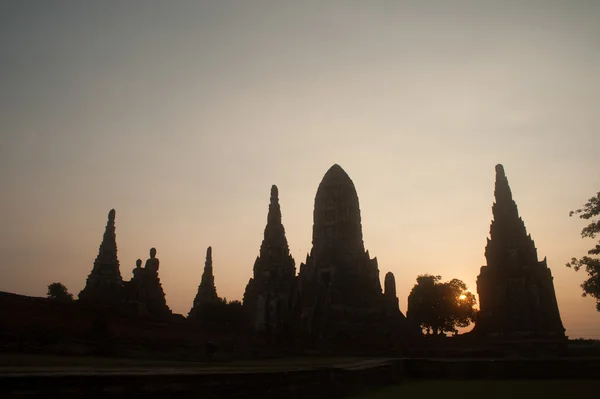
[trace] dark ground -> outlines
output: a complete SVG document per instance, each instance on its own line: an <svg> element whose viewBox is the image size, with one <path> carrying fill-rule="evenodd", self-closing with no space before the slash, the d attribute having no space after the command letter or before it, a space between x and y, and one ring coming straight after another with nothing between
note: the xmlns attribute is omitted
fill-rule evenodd
<svg viewBox="0 0 600 399"><path fill-rule="evenodd" d="M43 394L58 397L68 394L72 397L85 397L92 393L114 397L170 397L178 390L176 397L196 397L200 392L204 398L238 397L287 398L327 398L344 397L356 399L363 398L441 398L445 399L496 398L508 399L527 398L600 398L600 379L584 379L596 377L597 373L584 373L591 367L586 363L568 363L568 373L553 369L558 380L552 380L544 364L516 362L503 362L502 366L514 371L516 375L503 379L493 371L489 376L468 380L471 362L464 360L421 361L403 364L414 369L393 368L394 359L355 357L304 357L249 361L216 362L211 364L200 362L84 357L11 354L0 354L0 397L38 397ZM434 379L439 365L444 365L447 374L451 370L461 371L451 379ZM529 377L520 373L534 367L540 372ZM12 384L15 388L3 389L2 384ZM486 365L475 362L475 366L482 369ZM22 379L21 388L13 384ZM90 390L89 383L97 387ZM523 377L519 380L509 379Z"/></svg>
<svg viewBox="0 0 600 399"><path fill-rule="evenodd" d="M328 367L354 367L362 365L369 365L387 360L380 358L354 357L295 357L252 361L248 360L230 361L217 361L210 364L205 361L175 361L79 356L64 356L21 354L0 354L0 375L8 373L21 372L27 373L51 370L55 372L65 371L114 370L131 370L182 369L212 372L219 371L246 371L267 370L272 371Z"/></svg>
<svg viewBox="0 0 600 399"><path fill-rule="evenodd" d="M453 398L468 399L472 398L501 399L509 399L566 398L570 399L581 398L600 398L600 380L525 380L487 381L429 380L427 381L407 381L401 384L379 389L369 390L362 393L348 397L348 399L380 399L403 398L438 398L449 399Z"/></svg>

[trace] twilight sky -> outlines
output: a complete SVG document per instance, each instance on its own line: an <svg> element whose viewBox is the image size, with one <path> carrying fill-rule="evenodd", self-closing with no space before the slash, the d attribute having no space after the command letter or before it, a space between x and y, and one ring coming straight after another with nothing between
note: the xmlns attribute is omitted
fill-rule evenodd
<svg viewBox="0 0 600 399"><path fill-rule="evenodd" d="M97 254L109 210L116 208L117 241L123 278L129 280L137 258L147 259L150 247L157 247L161 280L171 309L187 315L200 281L206 247L212 245L217 292L228 299L241 299L261 243L267 214L271 183L279 186L284 225L297 268L310 249L314 196L321 178L331 165L338 162L354 181L360 198L365 246L378 258L381 276L394 271L402 312L416 276L427 272L464 280L474 292L491 219L495 163L503 163L521 214L542 258L546 255L553 274L561 315L569 337L600 337L600 317L591 298L582 298L580 286L586 275L563 266L573 256L583 255L595 242L579 238L584 221L567 217L569 211L582 205L600 189L600 2L592 0L496 1L279 1L13 1L0 2L0 221L0 290L44 297L48 283L61 280L75 295L82 289Z"/></svg>

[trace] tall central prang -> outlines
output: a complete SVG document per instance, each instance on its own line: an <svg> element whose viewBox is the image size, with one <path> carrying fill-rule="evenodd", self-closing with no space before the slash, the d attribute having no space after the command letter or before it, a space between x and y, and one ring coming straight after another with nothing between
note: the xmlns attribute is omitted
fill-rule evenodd
<svg viewBox="0 0 600 399"><path fill-rule="evenodd" d="M382 325L385 311L384 299L379 278L377 259L371 259L364 247L358 196L353 181L337 163L328 170L318 188L315 199L312 249L304 264L301 264L298 279L298 310L302 329L312 337L323 338L365 337Z"/></svg>
<svg viewBox="0 0 600 399"><path fill-rule="evenodd" d="M315 199L313 234L313 251L312 255L318 258L329 254L337 257L335 262L351 262L357 257L365 254L362 232L361 217L357 192L351 179L337 163L330 168L319 185Z"/></svg>
<svg viewBox="0 0 600 399"><path fill-rule="evenodd" d="M502 165L496 165L495 202L492 209L493 219L490 229L490 234L485 251L487 266L482 266L477 281L477 288L480 299L480 310L474 331L489 337L564 337L564 330L560 316L551 273L546 260L538 261L537 250L531 236L527 233L524 222L519 216L517 206L514 200Z"/></svg>

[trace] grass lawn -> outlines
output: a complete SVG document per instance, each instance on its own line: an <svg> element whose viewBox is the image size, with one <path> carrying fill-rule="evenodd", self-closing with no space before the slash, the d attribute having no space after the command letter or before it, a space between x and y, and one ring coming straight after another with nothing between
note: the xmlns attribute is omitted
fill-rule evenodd
<svg viewBox="0 0 600 399"><path fill-rule="evenodd" d="M500 399L511 399L524 398L529 399L546 398L566 398L571 399L600 397L600 380L522 380L488 381L472 380L468 381L440 380L432 380L430 381L408 381L402 384L366 392L350 397L354 399L360 399L364 398L375 399L408 398L440 398L447 399L454 398L469 399L473 398Z"/></svg>

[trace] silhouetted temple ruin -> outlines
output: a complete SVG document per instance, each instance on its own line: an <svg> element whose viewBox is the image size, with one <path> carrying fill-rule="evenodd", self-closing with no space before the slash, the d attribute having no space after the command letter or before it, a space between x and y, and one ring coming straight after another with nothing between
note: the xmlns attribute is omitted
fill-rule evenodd
<svg viewBox="0 0 600 399"><path fill-rule="evenodd" d="M328 349L366 348L372 344L381 348L401 347L406 339L421 334L420 328L405 318L400 310L394 276L391 272L386 274L382 292L377 258L371 258L364 244L358 195L353 182L340 165L333 165L324 176L316 192L313 217L312 248L296 274L295 262L290 252L282 217L277 186L272 186L267 221L259 253L254 263L253 275L245 288L243 306L236 302L229 305L217 295L213 271L212 248L208 247L201 281L188 317L208 326L235 326L239 331L244 323L253 333L251 340L255 345L294 342L299 345L318 346ZM502 166L497 164L493 216L485 254L488 264L483 266L477 280L480 308L473 336L521 338L564 338L564 331L559 312L551 273L545 260L538 261L537 250L520 217ZM154 247L143 268L141 259L137 261L131 281L124 282L120 274L115 233L115 211L111 209L100 249L85 287L79 295L80 300L102 306L127 305L122 308L148 318L165 319L171 315L158 275L159 264Z"/></svg>
<svg viewBox="0 0 600 399"><path fill-rule="evenodd" d="M253 276L247 285L244 295L244 306L249 316L250 322L254 331L277 335L288 331L290 327L292 314L292 304L296 273L295 262L290 253L283 225L277 186L273 185L271 191L269 208L264 235L259 254L254 263Z"/></svg>
<svg viewBox="0 0 600 399"><path fill-rule="evenodd" d="M399 334L398 338L404 340L407 338L413 338L422 334L420 326L416 323L407 319L401 311L399 305L399 300L396 293L396 285L395 278L392 272L388 272L385 276L384 281L384 300L386 320L386 328L388 334ZM392 338L390 341L394 341Z"/></svg>
<svg viewBox="0 0 600 399"><path fill-rule="evenodd" d="M117 249L115 229L115 211L113 208L109 213L108 220L100 250L84 288L79 294L79 300L97 308L112 308L119 307L121 312L134 312L139 315L155 318L163 318L172 314L166 303L165 296L158 275L159 263L154 247L150 251L150 257L147 261L145 267L141 267L142 261L138 259L136 263L136 267L133 271L133 277L131 281L123 281L120 271L119 262L117 256Z"/></svg>
<svg viewBox="0 0 600 399"><path fill-rule="evenodd" d="M208 246L206 253L206 258L203 272L196 296L193 302L193 305L189 313L189 317L196 318L204 307L211 304L219 301L214 280L212 257L212 247Z"/></svg>
<svg viewBox="0 0 600 399"><path fill-rule="evenodd" d="M390 313L394 312L399 311L399 300L396 294L396 287L395 278L392 272L388 272L385 276L384 281L384 294L386 305Z"/></svg>
<svg viewBox="0 0 600 399"><path fill-rule="evenodd" d="M139 315L160 319L168 316L172 313L167 304L164 292L158 275L159 265L159 261L156 257L156 248L151 248L150 253L150 257L146 262L145 267L141 267L142 260L138 259L136 263L136 267L133 271L133 277L131 281L125 283L125 287L127 293L126 297L129 303L136 305Z"/></svg>
<svg viewBox="0 0 600 399"><path fill-rule="evenodd" d="M488 265L482 266L477 281L477 289L480 299L480 310L474 331L489 337L564 337L564 331L559 312L551 272L547 265L546 258L542 261L538 261L537 250L531 236L527 234L523 220L519 216L517 206L514 200L502 165L496 165L495 202L493 206L493 219L485 252Z"/></svg>
<svg viewBox="0 0 600 399"><path fill-rule="evenodd" d="M122 299L122 292L123 282L119 266L119 261L117 255L117 249L115 229L115 211L113 208L108 215L108 219L103 238L98 254L94 262L93 268L87 279L85 286L78 296L81 301L105 305L111 305L118 304Z"/></svg>
<svg viewBox="0 0 600 399"><path fill-rule="evenodd" d="M312 249L305 262L301 264L298 279L298 295L297 310L300 320L300 328L314 338L321 340L335 340L339 342L349 339L375 341L380 337L387 334L385 323L386 317L385 300L380 283L377 259L370 257L364 246L358 196L353 181L337 163L328 170L318 188L315 199Z"/></svg>

